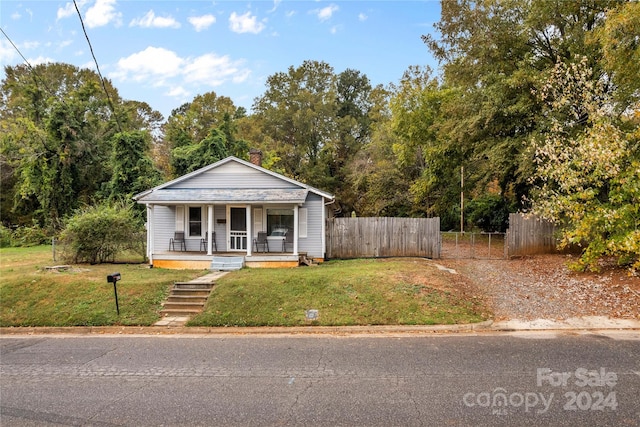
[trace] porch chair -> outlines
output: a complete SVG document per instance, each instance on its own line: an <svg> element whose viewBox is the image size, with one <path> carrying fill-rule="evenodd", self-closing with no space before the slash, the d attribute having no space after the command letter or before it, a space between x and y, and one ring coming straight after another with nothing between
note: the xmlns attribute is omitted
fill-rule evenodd
<svg viewBox="0 0 640 427"><path fill-rule="evenodd" d="M177 242L180 246L180 250L185 251L186 251L186 247L185 234L184 232L177 232L177 231L174 233L174 237L170 239L169 248L171 250L175 251L175 245Z"/></svg>
<svg viewBox="0 0 640 427"><path fill-rule="evenodd" d="M294 233L292 232L287 232L284 237L282 241L282 252L286 252L287 245L291 245L291 249L293 252L293 241Z"/></svg>
<svg viewBox="0 0 640 427"><path fill-rule="evenodd" d="M200 244L200 250L203 251L207 251L208 243L207 238L208 240L208 233L205 233L205 237L201 239ZM212 243L214 251L218 251L217 247L216 238L216 233L214 230L212 233Z"/></svg>
<svg viewBox="0 0 640 427"><path fill-rule="evenodd" d="M256 252L259 252L259 248L258 250L259 245L262 245L263 249L262 253L263 252L269 252L269 247L268 243L267 234L266 232L258 232L257 237L253 240L255 247Z"/></svg>

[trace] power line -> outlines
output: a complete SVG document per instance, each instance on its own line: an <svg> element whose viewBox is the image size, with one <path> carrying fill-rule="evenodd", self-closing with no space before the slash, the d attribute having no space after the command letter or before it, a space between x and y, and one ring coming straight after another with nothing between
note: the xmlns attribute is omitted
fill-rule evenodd
<svg viewBox="0 0 640 427"><path fill-rule="evenodd" d="M0 27L0 30L5 37L13 47L18 53L33 76L37 86L39 80L40 82L50 94L59 99L61 103L66 105L63 98L62 98L53 90L49 87L45 79L40 76L35 69L29 62L5 31Z"/></svg>
<svg viewBox="0 0 640 427"><path fill-rule="evenodd" d="M119 119L108 91L106 87L105 80L102 75L99 66L98 62L95 55L88 35L83 21L82 16L77 5L76 0L73 0L74 5L76 10L86 39L92 56L96 67L97 72L101 82L102 87L106 95L108 103L115 117L116 123L118 128L120 132L123 132L120 123Z"/></svg>

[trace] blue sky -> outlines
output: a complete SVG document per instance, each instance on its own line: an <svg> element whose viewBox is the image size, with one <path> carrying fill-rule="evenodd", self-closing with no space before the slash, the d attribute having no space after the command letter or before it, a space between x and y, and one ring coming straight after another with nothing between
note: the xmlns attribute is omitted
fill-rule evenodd
<svg viewBox="0 0 640 427"><path fill-rule="evenodd" d="M123 98L144 101L167 117L173 109L201 94L211 91L231 98L237 106L243 106L250 110L254 99L264 93L267 76L301 65L304 60L326 61L338 73L350 67L366 74L374 85L397 82L410 65L429 65L435 70L437 65L419 36L434 32L433 25L440 18L440 4L436 1L164 1L76 0L102 74L111 80ZM65 62L81 67L95 68L73 1L1 0L0 5L0 26L32 65L47 62ZM24 61L5 36L0 34L0 64L16 65Z"/></svg>

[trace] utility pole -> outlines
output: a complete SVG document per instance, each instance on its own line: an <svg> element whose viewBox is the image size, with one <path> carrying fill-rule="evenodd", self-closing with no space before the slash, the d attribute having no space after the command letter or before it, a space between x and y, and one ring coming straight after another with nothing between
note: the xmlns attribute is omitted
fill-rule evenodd
<svg viewBox="0 0 640 427"><path fill-rule="evenodd" d="M460 207L460 229L461 233L464 233L464 179L464 166L461 166L461 186Z"/></svg>

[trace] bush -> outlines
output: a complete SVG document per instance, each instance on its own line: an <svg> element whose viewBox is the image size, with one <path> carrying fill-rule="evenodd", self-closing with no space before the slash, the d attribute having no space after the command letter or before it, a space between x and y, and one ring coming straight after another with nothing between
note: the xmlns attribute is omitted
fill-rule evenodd
<svg viewBox="0 0 640 427"><path fill-rule="evenodd" d="M50 242L50 236L46 231L38 225L34 223L32 226L24 226L16 228L14 231L7 227L0 225L0 247L26 247L47 244Z"/></svg>
<svg viewBox="0 0 640 427"><path fill-rule="evenodd" d="M12 237L12 233L10 229L0 224L0 247L10 247L11 245Z"/></svg>
<svg viewBox="0 0 640 427"><path fill-rule="evenodd" d="M486 194L469 202L467 206L467 211L466 215L468 222L472 223L474 227L478 227L480 230L488 232L504 232L508 226L509 208L508 202L504 198L499 195L493 194Z"/></svg>
<svg viewBox="0 0 640 427"><path fill-rule="evenodd" d="M92 264L110 262L114 261L117 254L123 251L130 250L137 240L136 238L142 230L142 226L135 218L131 204L121 202L117 203L105 203L80 209L77 213L67 220L64 229L61 234L61 241L64 247L63 258L68 262L78 263L87 262Z"/></svg>
<svg viewBox="0 0 640 427"><path fill-rule="evenodd" d="M46 231L38 225L34 223L31 227L25 226L17 228L13 233L12 240L12 246L17 247L24 247L42 245L50 242L50 237Z"/></svg>

